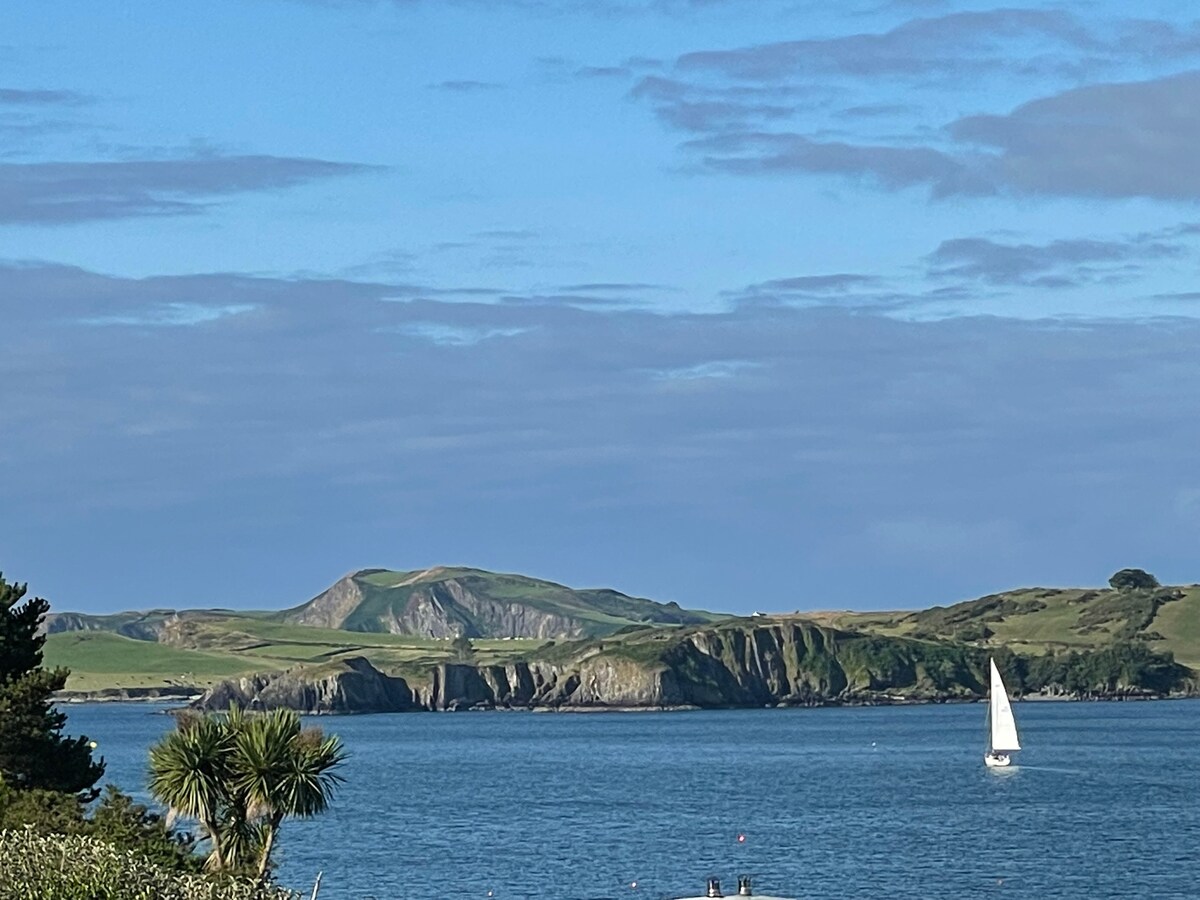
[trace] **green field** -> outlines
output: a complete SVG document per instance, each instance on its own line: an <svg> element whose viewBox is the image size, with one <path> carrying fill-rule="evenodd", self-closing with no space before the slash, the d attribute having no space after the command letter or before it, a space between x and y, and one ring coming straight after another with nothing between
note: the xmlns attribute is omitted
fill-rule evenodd
<svg viewBox="0 0 1200 900"><path fill-rule="evenodd" d="M154 687L184 685L206 686L227 677L258 669L279 668L275 661L267 659L252 660L235 656L178 648L102 632L73 632L49 635L44 648L45 663L49 666L64 666L72 670L66 687L71 690L93 690L109 687Z"/></svg>
<svg viewBox="0 0 1200 900"><path fill-rule="evenodd" d="M412 636L343 631L287 624L239 614L220 614L209 611L188 617L169 644L135 639L104 631L59 632L46 636L45 664L70 668L67 690L192 685L204 687L230 676L328 662L351 656L368 656L379 667L390 668L439 663L457 658L449 642ZM546 642L535 640L480 639L472 642L471 661L482 664L502 662L535 649Z"/></svg>

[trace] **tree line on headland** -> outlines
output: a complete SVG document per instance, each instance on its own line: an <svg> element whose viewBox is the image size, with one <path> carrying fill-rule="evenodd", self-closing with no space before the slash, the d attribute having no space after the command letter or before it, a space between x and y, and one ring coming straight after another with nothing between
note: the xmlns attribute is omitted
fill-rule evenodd
<svg viewBox="0 0 1200 900"><path fill-rule="evenodd" d="M177 726L149 751L150 789L169 815L197 823L198 835L168 825L168 816L138 803L112 785L97 788L106 768L95 756L96 745L85 736L65 736L66 716L54 707L52 694L64 687L68 671L43 667L41 624L49 608L44 599L26 596L26 584L10 584L0 575L0 900L282 900L298 896L272 883L272 852L284 819L317 815L327 807L345 754L338 738L302 726L298 714L287 709L250 717L233 708L224 715L188 713L177 717Z"/></svg>

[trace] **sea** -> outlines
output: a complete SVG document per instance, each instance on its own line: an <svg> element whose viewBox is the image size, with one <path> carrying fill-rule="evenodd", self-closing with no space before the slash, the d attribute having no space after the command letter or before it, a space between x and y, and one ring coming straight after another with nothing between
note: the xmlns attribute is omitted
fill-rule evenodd
<svg viewBox="0 0 1200 900"><path fill-rule="evenodd" d="M1014 704L1024 747L1011 770L991 770L983 765L985 707L980 704L842 708L606 713L463 712L319 717L309 722L341 737L350 755L331 809L316 819L285 822L280 835L278 881L309 896L320 873L319 900L418 898L593 900L647 900L702 895L707 877L719 877L726 896L735 895L737 875L752 875L755 894L794 898L946 898L1200 898L1200 700L1128 702L1027 702ZM147 750L174 722L159 704L67 705L69 733L94 739L107 764L106 779L145 800Z"/></svg>

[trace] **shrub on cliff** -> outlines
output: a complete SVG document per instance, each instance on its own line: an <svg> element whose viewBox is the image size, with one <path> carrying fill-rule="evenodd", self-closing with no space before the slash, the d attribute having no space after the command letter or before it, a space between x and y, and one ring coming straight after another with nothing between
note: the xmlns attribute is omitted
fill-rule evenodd
<svg viewBox="0 0 1200 900"><path fill-rule="evenodd" d="M1116 590L1150 590L1158 588L1160 584L1154 576L1141 569L1127 568L1114 573L1109 580L1110 586Z"/></svg>

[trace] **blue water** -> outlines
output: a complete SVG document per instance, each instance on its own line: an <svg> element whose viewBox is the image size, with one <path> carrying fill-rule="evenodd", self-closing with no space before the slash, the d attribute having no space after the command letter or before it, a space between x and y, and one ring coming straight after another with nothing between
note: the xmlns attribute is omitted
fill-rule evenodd
<svg viewBox="0 0 1200 900"><path fill-rule="evenodd" d="M709 873L732 887L737 873L754 873L756 891L798 898L1200 898L1200 702L1026 703L1015 706L1026 748L1016 769L997 773L982 766L983 707L975 705L875 708L607 714L482 713L373 715L315 720L341 736L352 756L342 771L347 780L329 813L315 820L285 823L281 836L279 879L289 886L309 890L318 871L325 872L319 898L519 898L652 900L700 892ZM69 706L69 731L98 740L112 780L135 794L144 789L146 749L173 721L154 706L122 704Z"/></svg>

